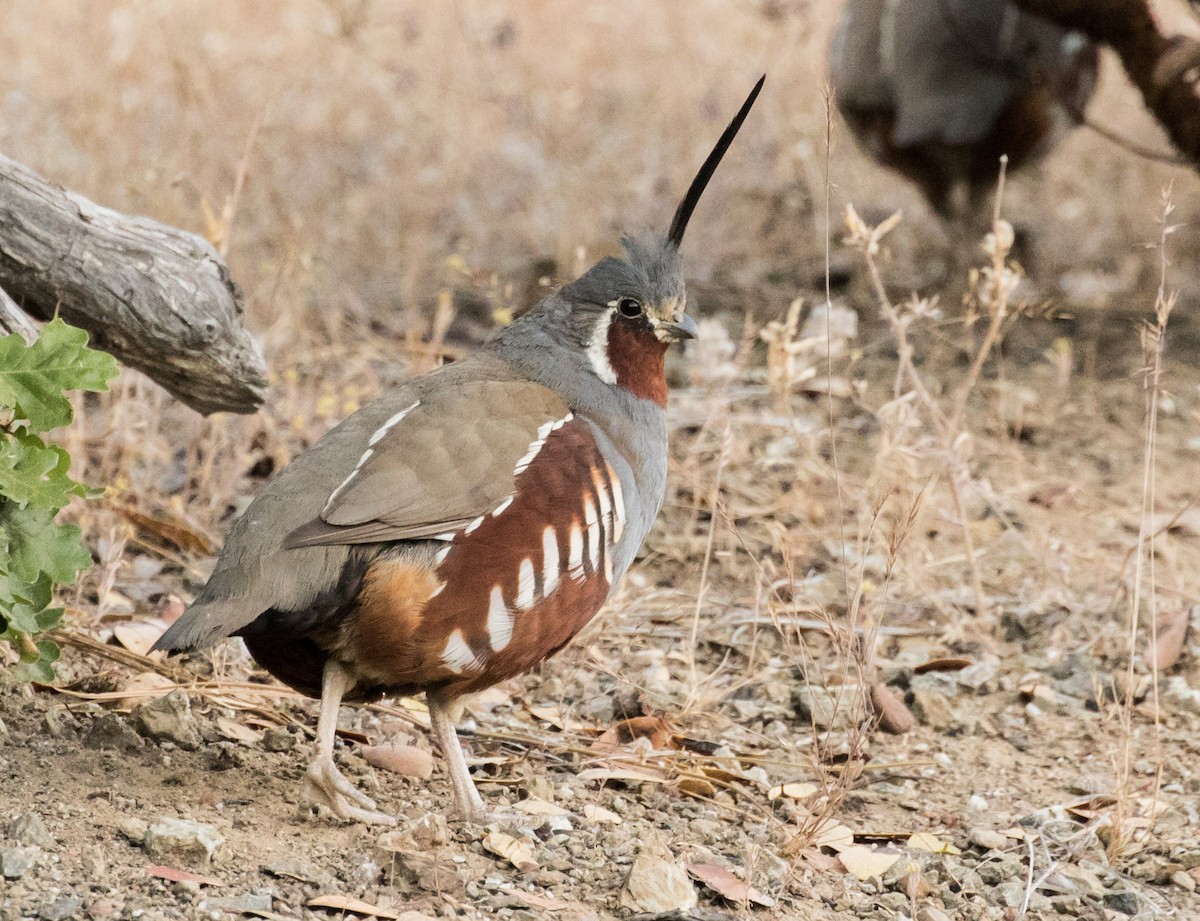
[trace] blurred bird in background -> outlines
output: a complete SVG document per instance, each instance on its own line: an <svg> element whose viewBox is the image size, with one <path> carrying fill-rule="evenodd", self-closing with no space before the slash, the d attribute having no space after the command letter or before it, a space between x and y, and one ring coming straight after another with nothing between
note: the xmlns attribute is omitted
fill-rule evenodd
<svg viewBox="0 0 1200 921"><path fill-rule="evenodd" d="M830 75L835 103L858 142L873 158L916 184L935 211L944 219L963 222L979 214L997 180L1000 156L1007 155L1010 171L1043 156L1080 122L1097 83L1098 51L1085 37L1027 13L1006 0L847 0L831 42Z"/></svg>

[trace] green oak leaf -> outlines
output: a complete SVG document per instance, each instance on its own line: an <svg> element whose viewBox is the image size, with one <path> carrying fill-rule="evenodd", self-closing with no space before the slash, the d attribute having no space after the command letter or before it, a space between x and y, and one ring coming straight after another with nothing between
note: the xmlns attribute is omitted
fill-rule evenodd
<svg viewBox="0 0 1200 921"><path fill-rule="evenodd" d="M70 458L68 452L57 446L45 444L35 435L20 431L8 437L0 436L0 495L22 507L29 505L44 509L57 510L67 503L72 496L87 496L87 488L69 478Z"/></svg>
<svg viewBox="0 0 1200 921"><path fill-rule="evenodd" d="M13 334L0 338L0 405L15 408L17 417L27 420L30 431L39 432L68 424L73 416L71 404L63 394L64 390L102 391L107 389L108 381L117 374L117 364L111 355L87 347L88 333L56 318L44 327L38 339L31 345L26 345L21 336Z"/></svg>
<svg viewBox="0 0 1200 921"><path fill-rule="evenodd" d="M31 507L21 508L13 503L0 500L0 549L7 538L8 556L6 567L9 573L24 582L34 583L43 572L56 582L66 584L74 582L77 572L91 567L93 561L82 542L82 532L77 526L56 524L52 511Z"/></svg>

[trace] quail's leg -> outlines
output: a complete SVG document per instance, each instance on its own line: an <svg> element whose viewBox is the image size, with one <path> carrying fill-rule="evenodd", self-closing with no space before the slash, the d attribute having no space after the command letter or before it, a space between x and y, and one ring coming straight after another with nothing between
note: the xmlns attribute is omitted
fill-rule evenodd
<svg viewBox="0 0 1200 921"><path fill-rule="evenodd" d="M342 665L330 659L323 670L321 708L318 723L317 755L306 770L305 792L317 803L325 806L339 818L357 820L365 823L395 825L395 817L377 810L375 802L344 777L334 763L333 755L338 711L344 694L352 687L353 681Z"/></svg>
<svg viewBox="0 0 1200 921"><path fill-rule="evenodd" d="M433 737L442 751L448 767L457 809L464 818L470 821L481 821L490 818L489 814L469 772L447 703L437 692L430 691L427 695Z"/></svg>

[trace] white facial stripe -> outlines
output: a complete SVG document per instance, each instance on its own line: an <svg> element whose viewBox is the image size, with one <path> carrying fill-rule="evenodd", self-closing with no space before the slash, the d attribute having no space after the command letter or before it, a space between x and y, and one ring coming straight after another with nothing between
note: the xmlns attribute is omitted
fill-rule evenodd
<svg viewBox="0 0 1200 921"><path fill-rule="evenodd" d="M330 494L324 507L322 514L328 514L332 509L337 498L350 484L373 455L373 448L393 427L420 404L420 400L401 410L388 419L384 424L371 435L368 441L368 446L349 475Z"/></svg>
<svg viewBox="0 0 1200 921"><path fill-rule="evenodd" d="M613 316L612 311L604 311L598 319L593 329L587 348L587 354L594 371L601 380L609 384L616 384L617 379L608 357L608 332Z"/></svg>
<svg viewBox="0 0 1200 921"><path fill-rule="evenodd" d="M515 600L516 607L523 609L531 608L536 603L536 580L534 567L532 561L528 557L523 559L519 567L518 580L518 587Z"/></svg>
<svg viewBox="0 0 1200 921"><path fill-rule="evenodd" d="M626 517L621 484L618 476L611 466L606 464L611 489L614 515L613 542L615 543L620 540L623 533Z"/></svg>
<svg viewBox="0 0 1200 921"><path fill-rule="evenodd" d="M572 521L569 536L569 547L568 572L572 579L581 580L585 578L583 563L584 546L582 529L578 521Z"/></svg>
<svg viewBox="0 0 1200 921"><path fill-rule="evenodd" d="M441 656L442 662L447 669L455 674L459 674L468 669L473 670L479 666L478 658L466 641L462 629L455 629L450 635Z"/></svg>
<svg viewBox="0 0 1200 921"><path fill-rule="evenodd" d="M496 507L490 514L494 517L498 517L511 505L514 500L515 496L509 496Z"/></svg>
<svg viewBox="0 0 1200 921"><path fill-rule="evenodd" d="M495 585L491 592L487 620L487 626L490 639L490 645L494 652L501 652L510 642L513 634L514 622L512 615L505 603L500 585Z"/></svg>
<svg viewBox="0 0 1200 921"><path fill-rule="evenodd" d="M372 447L385 437L391 429L420 404L420 400L401 410L388 419L382 426L373 433L368 442L368 446Z"/></svg>
<svg viewBox="0 0 1200 921"><path fill-rule="evenodd" d="M573 419L573 414L569 412L562 419L548 421L540 426L525 455L520 458L514 468L514 477L523 473L534 460L544 445L548 435Z"/></svg>
<svg viewBox="0 0 1200 921"><path fill-rule="evenodd" d="M560 576L561 564L556 532L553 526L547 526L543 531L543 597L549 596L557 587Z"/></svg>

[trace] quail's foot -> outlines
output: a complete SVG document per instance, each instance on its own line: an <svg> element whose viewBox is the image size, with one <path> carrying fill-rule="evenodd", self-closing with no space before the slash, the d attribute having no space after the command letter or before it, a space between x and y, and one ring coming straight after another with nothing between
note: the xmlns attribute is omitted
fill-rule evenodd
<svg viewBox="0 0 1200 921"><path fill-rule="evenodd" d="M376 803L347 779L335 766L331 757L319 755L307 768L305 783L305 793L316 803L327 808L338 818L358 821L370 824L395 825L397 821L395 817L377 809Z"/></svg>

